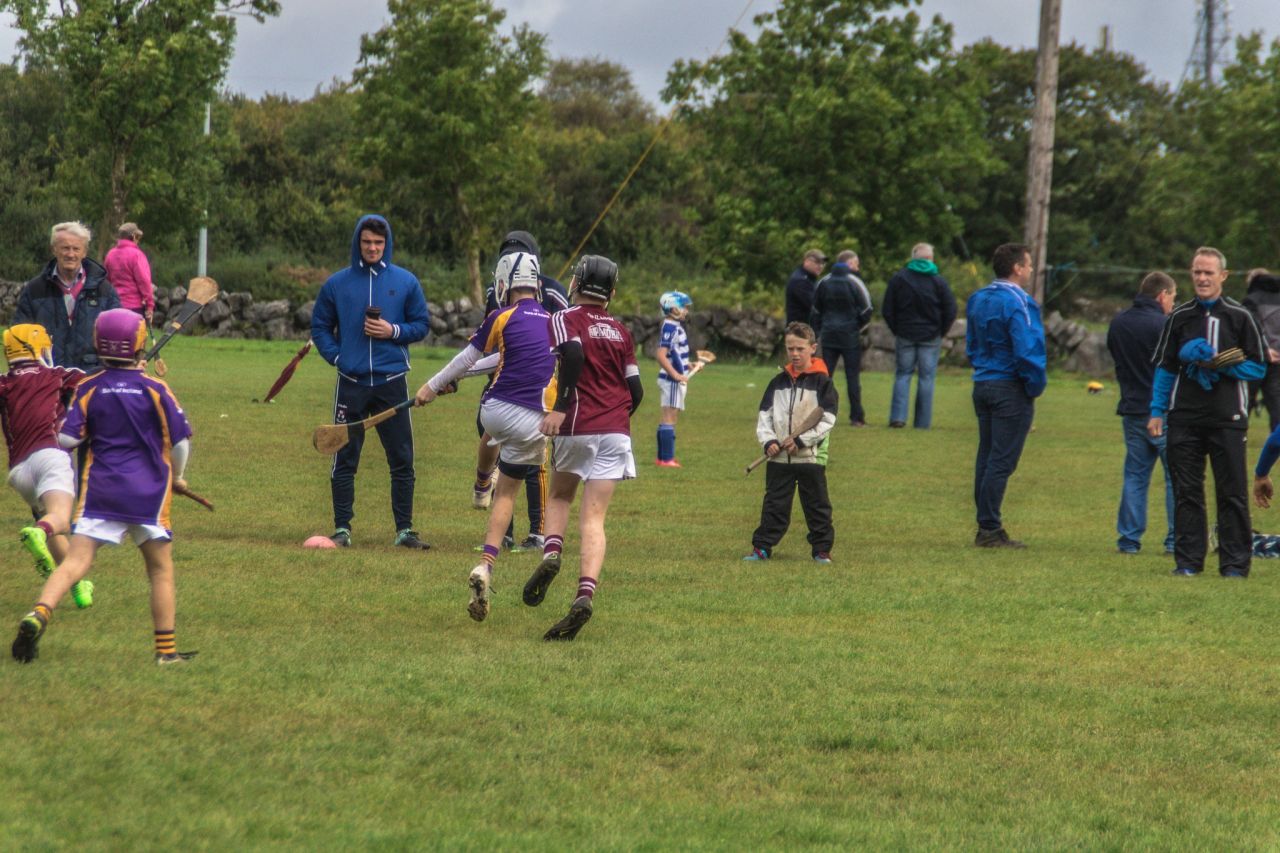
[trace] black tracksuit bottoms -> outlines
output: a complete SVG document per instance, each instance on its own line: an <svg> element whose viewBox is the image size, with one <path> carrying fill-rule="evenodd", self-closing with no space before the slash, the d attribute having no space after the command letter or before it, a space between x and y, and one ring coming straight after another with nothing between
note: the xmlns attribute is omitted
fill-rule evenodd
<svg viewBox="0 0 1280 853"><path fill-rule="evenodd" d="M1219 570L1249 573L1252 553L1252 537L1248 497L1247 430L1242 429L1170 425L1167 430L1167 454L1175 502L1175 560L1177 568L1204 569L1207 549L1207 519L1205 489L1205 460L1207 456L1214 475L1219 546Z"/></svg>
<svg viewBox="0 0 1280 853"><path fill-rule="evenodd" d="M402 410L376 427L390 468L391 484L391 500L396 532L412 527L412 512L415 482L414 449L411 418L408 410ZM408 398L407 379L403 376L376 386L363 385L339 376L335 396L334 423L357 422L394 406ZM355 478L365 437L363 433L351 437L350 442L336 454L331 473L331 486L335 528L350 528L354 513Z"/></svg>
<svg viewBox="0 0 1280 853"><path fill-rule="evenodd" d="M808 528L808 539L812 555L831 552L834 542L834 530L832 522L832 507L829 499L824 466L816 463L785 463L769 461L766 466L766 489L762 507L760 524L753 534L752 545L771 553L789 528L794 495L798 487L801 506Z"/></svg>

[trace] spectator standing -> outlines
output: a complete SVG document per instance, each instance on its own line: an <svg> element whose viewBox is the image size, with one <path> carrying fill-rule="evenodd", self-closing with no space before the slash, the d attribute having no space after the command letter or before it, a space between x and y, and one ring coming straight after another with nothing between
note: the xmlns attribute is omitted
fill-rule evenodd
<svg viewBox="0 0 1280 853"><path fill-rule="evenodd" d="M1002 523L1002 503L1009 479L1016 469L1034 416L1034 399L1043 393L1047 380L1044 332L1038 304L1023 290L1031 279L1033 270L1029 246L1022 244L1005 244L995 249L992 264L997 279L972 295L967 303L966 353L973 368L973 400L979 428L979 441L976 458L974 491L978 528L974 543L979 547L1022 548L1026 545L1009 537Z"/></svg>
<svg viewBox="0 0 1280 853"><path fill-rule="evenodd" d="M1117 550L1124 554L1138 554L1147 522L1147 499L1152 472L1158 460L1164 470L1167 531L1164 546L1166 553L1174 553L1174 501L1164 436L1152 436L1147 431L1155 368L1152 359L1167 317L1176 302L1176 284L1167 274L1153 271L1144 278L1131 306L1115 316L1108 330L1107 347L1112 356L1121 393L1116 412L1121 418L1126 450L1121 498L1117 518Z"/></svg>
<svg viewBox="0 0 1280 853"><path fill-rule="evenodd" d="M1260 381L1250 383L1250 411L1255 408L1259 391L1268 414L1269 428L1273 433L1280 424L1280 276L1271 275L1266 269L1250 270L1247 279L1247 293L1242 304L1253 313L1263 335L1267 350L1266 373Z"/></svg>
<svg viewBox="0 0 1280 853"><path fill-rule="evenodd" d="M911 249L911 261L891 278L886 289L882 311L886 324L895 336L895 376L890 415L890 428L903 428L906 424L912 374L918 374L913 426L919 430L931 427L933 394L942 338L950 329L957 315L957 304L950 286L934 262L934 249L929 243L918 243Z"/></svg>
<svg viewBox="0 0 1280 853"><path fill-rule="evenodd" d="M861 330L870 322L873 309L869 291L857 273L861 270L858 257L852 250L843 250L837 256L830 273L819 281L815 289L810 325L817 335L822 358L834 380L837 362L843 359L849 402L851 426L865 427L865 414L860 397Z"/></svg>
<svg viewBox="0 0 1280 853"><path fill-rule="evenodd" d="M138 245L143 233L136 223L128 222L120 226L117 233L117 243L107 254L104 261L108 279L116 291L122 307L140 314L151 324L154 312L154 290L150 267L147 257Z"/></svg>
<svg viewBox="0 0 1280 853"><path fill-rule="evenodd" d="M62 222L51 228L50 245L53 258L37 276L26 283L20 293L12 324L32 323L43 326L52 340L54 365L77 368L90 372L98 369L100 365L93 338L95 322L102 312L120 307L119 297L108 279L105 268L86 256L92 233L80 222Z"/></svg>
<svg viewBox="0 0 1280 853"><path fill-rule="evenodd" d="M792 274L787 282L785 298L786 323L799 322L808 323L812 308L814 291L816 283L826 264L826 255L817 248L806 251L801 264Z"/></svg>

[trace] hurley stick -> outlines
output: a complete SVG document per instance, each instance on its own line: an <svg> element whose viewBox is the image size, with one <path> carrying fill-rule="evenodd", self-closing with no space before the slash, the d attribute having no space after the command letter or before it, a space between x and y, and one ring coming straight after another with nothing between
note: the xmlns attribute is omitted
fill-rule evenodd
<svg viewBox="0 0 1280 853"><path fill-rule="evenodd" d="M824 413L823 408L819 407L813 410L809 415L805 417L798 427L785 438L789 439L793 439L816 426L820 421ZM769 458L768 454L763 454L744 469L747 476L754 470L762 464Z"/></svg>
<svg viewBox="0 0 1280 853"><path fill-rule="evenodd" d="M185 485L175 481L172 486L174 493L178 494L193 500L205 507L210 511L214 511L214 505L210 501L193 491Z"/></svg>
<svg viewBox="0 0 1280 853"><path fill-rule="evenodd" d="M698 350L696 353L696 361L686 373L686 379L691 377L716 360L716 354L708 350Z"/></svg>
<svg viewBox="0 0 1280 853"><path fill-rule="evenodd" d="M176 314L170 319L162 336L144 355L144 360L151 361L173 336L177 334L191 319L195 317L206 304L216 298L220 286L210 277L198 277L190 280L187 298Z"/></svg>
<svg viewBox="0 0 1280 853"><path fill-rule="evenodd" d="M396 405L361 421L348 424L329 424L318 426L313 433L313 446L321 453L334 454L348 444L352 439L367 430L395 416L397 412L414 405L415 401L412 397Z"/></svg>

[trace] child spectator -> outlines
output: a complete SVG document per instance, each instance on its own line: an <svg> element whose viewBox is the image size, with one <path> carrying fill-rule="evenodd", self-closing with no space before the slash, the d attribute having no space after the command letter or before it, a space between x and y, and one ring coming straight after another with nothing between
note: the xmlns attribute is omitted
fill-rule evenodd
<svg viewBox="0 0 1280 853"><path fill-rule="evenodd" d="M60 599L90 570L99 546L120 543L129 534L141 550L151 586L151 608L155 631L155 660L157 664L181 663L196 653L176 651L175 632L176 607L169 512L174 483L181 484L189 450L190 423L165 382L146 376L141 358L147 329L143 317L125 308L104 311L95 323L94 347L105 369L81 380L58 438L62 447L69 449L88 442L81 492L67 556L49 577L33 610L22 619L12 649L13 657L24 664L37 658L37 646Z"/></svg>
<svg viewBox="0 0 1280 853"><path fill-rule="evenodd" d="M838 395L824 362L816 356L816 338L811 326L793 321L786 327L784 341L789 364L767 385L759 409L756 435L769 459L766 468L766 488L759 525L752 537L753 552L742 559L749 561L767 561L789 527L793 496L798 488L813 560L821 564L830 564L834 537L832 514L825 474L829 433L837 419ZM824 412L815 426L795 436L791 435L817 408Z"/></svg>
<svg viewBox="0 0 1280 853"><path fill-rule="evenodd" d="M675 459L676 425L680 411L684 410L690 364L689 342L683 323L688 316L692 300L687 294L677 291L670 291L662 294L659 301L664 314L656 358L660 367L658 376L660 411L660 422L657 432L658 455L656 463L659 467L681 468L680 463Z"/></svg>

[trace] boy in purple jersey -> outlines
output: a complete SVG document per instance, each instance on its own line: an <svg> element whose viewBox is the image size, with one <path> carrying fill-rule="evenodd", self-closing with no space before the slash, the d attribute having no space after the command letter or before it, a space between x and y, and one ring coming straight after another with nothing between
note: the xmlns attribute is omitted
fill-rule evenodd
<svg viewBox="0 0 1280 853"><path fill-rule="evenodd" d="M472 369L486 352L497 352L497 366L492 383L483 393L480 418L485 431L499 447L498 471L481 563L474 567L468 580L472 595L467 611L475 621L483 621L489 613L492 569L513 513L515 495L520 485L545 459L546 439L540 430L542 419L554 400L556 359L550 344L550 315L537 300L539 271L536 255L519 252L500 257L495 273L495 296L502 307L490 313L457 356L417 391L416 404L424 406Z"/></svg>
<svg viewBox="0 0 1280 853"><path fill-rule="evenodd" d="M23 664L36 659L38 642L46 629L53 609L73 585L87 574L101 544L118 544L130 534L142 552L151 587L151 607L155 630L155 659L158 664L181 663L195 653L177 653L174 632L176 609L169 514L173 483L181 484L189 450L190 423L164 381L146 376L141 360L146 332L143 317L125 308L103 312L95 323L94 346L106 369L81 381L58 438L61 446L68 449L87 443L80 498L73 521L73 531L67 557L50 576L34 609L22 619L11 653Z"/></svg>

